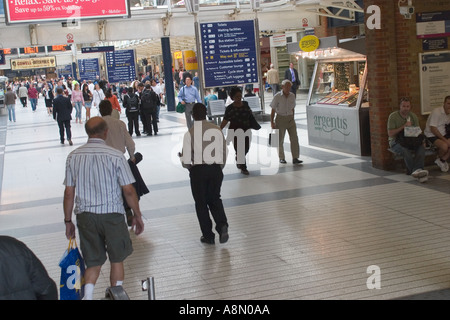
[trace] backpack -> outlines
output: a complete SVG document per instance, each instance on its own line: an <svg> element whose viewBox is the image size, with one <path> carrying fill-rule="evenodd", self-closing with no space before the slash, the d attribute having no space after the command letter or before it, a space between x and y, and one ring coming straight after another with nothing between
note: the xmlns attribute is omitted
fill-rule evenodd
<svg viewBox="0 0 450 320"><path fill-rule="evenodd" d="M128 99L128 108L127 108L129 112L135 112L139 111L139 103L137 95L135 93L131 98L127 93Z"/></svg>
<svg viewBox="0 0 450 320"><path fill-rule="evenodd" d="M142 93L141 99L142 103L142 108L145 110L152 111L150 112L156 111L156 107L158 102L158 97L155 92L154 92L151 90L144 90Z"/></svg>

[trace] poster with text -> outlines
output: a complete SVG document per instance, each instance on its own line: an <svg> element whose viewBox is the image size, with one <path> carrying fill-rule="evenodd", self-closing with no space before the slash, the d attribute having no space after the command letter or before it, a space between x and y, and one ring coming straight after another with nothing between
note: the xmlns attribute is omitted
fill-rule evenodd
<svg viewBox="0 0 450 320"><path fill-rule="evenodd" d="M429 114L434 108L443 106L444 98L450 94L450 51L439 51L441 52L419 53L420 67L421 101L421 114Z"/></svg>
<svg viewBox="0 0 450 320"><path fill-rule="evenodd" d="M30 23L42 21L51 21L68 20L92 18L123 17L129 17L129 4L127 0L4 0L6 21L8 24L19 23Z"/></svg>

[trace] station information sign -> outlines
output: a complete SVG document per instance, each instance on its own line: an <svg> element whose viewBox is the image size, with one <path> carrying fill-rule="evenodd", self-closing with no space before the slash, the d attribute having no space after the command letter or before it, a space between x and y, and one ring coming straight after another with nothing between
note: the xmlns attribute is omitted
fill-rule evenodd
<svg viewBox="0 0 450 320"><path fill-rule="evenodd" d="M118 50L111 52L106 52L106 61L108 77L108 81L112 83L130 81L134 81L136 76L135 54L133 49L129 50Z"/></svg>
<svg viewBox="0 0 450 320"><path fill-rule="evenodd" d="M211 23L200 23L200 31L203 69L204 71L204 82L206 88L228 86L258 82L257 47L256 48L255 28L253 20L244 20L242 21L230 21Z"/></svg>
<svg viewBox="0 0 450 320"><path fill-rule="evenodd" d="M93 58L91 59L79 59L78 62L78 66L80 78L80 80L90 80L95 81L100 74L99 60L97 58Z"/></svg>

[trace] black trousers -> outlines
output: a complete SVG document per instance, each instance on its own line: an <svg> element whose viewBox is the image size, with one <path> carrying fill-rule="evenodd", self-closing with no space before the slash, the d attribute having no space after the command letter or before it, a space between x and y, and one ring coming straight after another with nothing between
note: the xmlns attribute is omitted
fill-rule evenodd
<svg viewBox="0 0 450 320"><path fill-rule="evenodd" d="M228 226L227 220L220 194L221 186L223 179L223 173L221 167L217 163L212 165L195 165L190 170L190 182L192 193L194 199L197 216L202 234L207 239L214 239L215 235L212 230L212 222L209 215L210 211L216 225L216 231L220 232L221 228L225 225Z"/></svg>
<svg viewBox="0 0 450 320"><path fill-rule="evenodd" d="M71 140L71 127L70 120L66 120L64 121L58 121L59 130L60 134L60 140L63 144L64 140L64 131L66 131L67 140Z"/></svg>
<svg viewBox="0 0 450 320"><path fill-rule="evenodd" d="M143 112L146 125L145 126L147 134L152 134L152 127L155 134L158 132L158 125L157 121L158 121L156 113L156 109L154 110L144 110Z"/></svg>
<svg viewBox="0 0 450 320"><path fill-rule="evenodd" d="M129 112L127 113L128 125L128 131L131 136L133 133L133 128L136 134L136 135L140 135L139 126L139 112Z"/></svg>

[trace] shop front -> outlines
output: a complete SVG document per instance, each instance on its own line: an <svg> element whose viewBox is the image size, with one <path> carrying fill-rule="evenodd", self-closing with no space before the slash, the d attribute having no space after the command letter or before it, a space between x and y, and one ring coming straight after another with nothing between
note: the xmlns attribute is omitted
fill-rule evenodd
<svg viewBox="0 0 450 320"><path fill-rule="evenodd" d="M303 58L316 60L306 105L308 134L309 144L315 146L367 157L371 154L370 145L369 98L369 93L367 83L367 69L366 56L361 53L345 49L346 45L341 43L334 46L320 47L314 51L297 53ZM362 48L364 39L358 39L357 43L350 44Z"/></svg>

